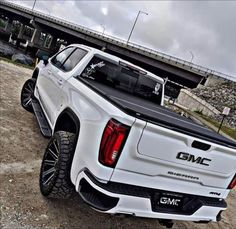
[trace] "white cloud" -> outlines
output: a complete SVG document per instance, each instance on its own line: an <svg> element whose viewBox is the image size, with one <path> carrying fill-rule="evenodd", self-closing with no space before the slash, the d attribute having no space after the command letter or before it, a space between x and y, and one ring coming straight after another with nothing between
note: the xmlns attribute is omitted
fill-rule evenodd
<svg viewBox="0 0 236 229"><path fill-rule="evenodd" d="M106 7L102 7L101 10L104 15L107 15L108 13L108 9Z"/></svg>

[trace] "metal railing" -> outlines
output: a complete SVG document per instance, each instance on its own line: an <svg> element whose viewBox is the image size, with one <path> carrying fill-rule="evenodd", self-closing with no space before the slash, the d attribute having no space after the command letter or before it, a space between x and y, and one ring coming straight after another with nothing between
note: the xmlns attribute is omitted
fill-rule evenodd
<svg viewBox="0 0 236 229"><path fill-rule="evenodd" d="M8 2L4 1L0 1L0 4L9 6L27 13L33 16L37 16L60 25L66 26L71 29L75 30L87 35L98 38L102 40L130 50L152 58L169 64L198 74L206 77L210 75L227 79L236 82L236 76L234 77L230 75L225 74L221 72L210 69L176 57L155 50L130 42L127 45L127 41L116 37L99 32L77 24L67 21L63 19L59 18L37 11L28 9L24 7Z"/></svg>

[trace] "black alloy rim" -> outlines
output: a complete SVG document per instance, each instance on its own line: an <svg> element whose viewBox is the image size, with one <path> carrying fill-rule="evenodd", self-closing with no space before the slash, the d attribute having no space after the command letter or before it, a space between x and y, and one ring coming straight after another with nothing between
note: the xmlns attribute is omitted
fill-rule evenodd
<svg viewBox="0 0 236 229"><path fill-rule="evenodd" d="M53 179L55 177L58 165L59 155L59 147L57 142L55 138L51 143L50 142L48 147L47 147L44 159L42 166L42 182L44 186L46 186L50 184L50 183Z"/></svg>
<svg viewBox="0 0 236 229"><path fill-rule="evenodd" d="M27 85L26 84L23 90L22 96L23 98L22 97L22 102L24 107L30 107L32 104L32 100L34 93L34 88L35 86L33 82L28 82Z"/></svg>

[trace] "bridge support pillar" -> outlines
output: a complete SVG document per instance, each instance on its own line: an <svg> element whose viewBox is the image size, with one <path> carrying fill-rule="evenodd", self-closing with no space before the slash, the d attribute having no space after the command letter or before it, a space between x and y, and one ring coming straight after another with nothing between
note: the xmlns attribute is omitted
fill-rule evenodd
<svg viewBox="0 0 236 229"><path fill-rule="evenodd" d="M12 27L13 19L9 18L7 23L5 27L5 31L10 34L11 34L12 30Z"/></svg>
<svg viewBox="0 0 236 229"><path fill-rule="evenodd" d="M50 46L50 50L54 52L58 51L56 50L57 46L56 48L57 44L57 39L59 39L55 36L53 36Z"/></svg>
<svg viewBox="0 0 236 229"><path fill-rule="evenodd" d="M39 44L37 45L39 46L41 34L42 30L40 28L36 28L38 29L35 29L31 39L31 43L35 44Z"/></svg>
<svg viewBox="0 0 236 229"><path fill-rule="evenodd" d="M24 34L25 29L25 25L23 24L21 24L20 30L18 36L17 37L18 39L22 39Z"/></svg>

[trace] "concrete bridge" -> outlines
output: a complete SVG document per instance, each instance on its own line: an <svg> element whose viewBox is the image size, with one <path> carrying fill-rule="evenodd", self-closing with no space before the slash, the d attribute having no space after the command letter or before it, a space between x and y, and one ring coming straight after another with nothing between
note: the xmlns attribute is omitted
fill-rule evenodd
<svg viewBox="0 0 236 229"><path fill-rule="evenodd" d="M115 37L109 36L82 26L33 10L28 9L5 1L0 1L0 14L9 19L4 31L10 35L13 21L19 21L21 24L20 30L18 34L19 39L24 38L24 31L27 27L32 28L33 32L32 36L28 40L28 47L35 49L41 49L50 52L55 52L56 46L58 39L64 39L68 44L73 43L81 43L101 49L105 49L108 53L114 54L118 56L142 67L164 78L168 77L168 81L167 86L174 86L175 90L178 90L185 87L189 88L193 88L200 84L204 84L210 76L214 78L214 79L223 78L236 81L233 77L192 63L136 44L125 41ZM45 46L45 41L42 40L42 33L46 38L49 34L50 40Z"/></svg>

